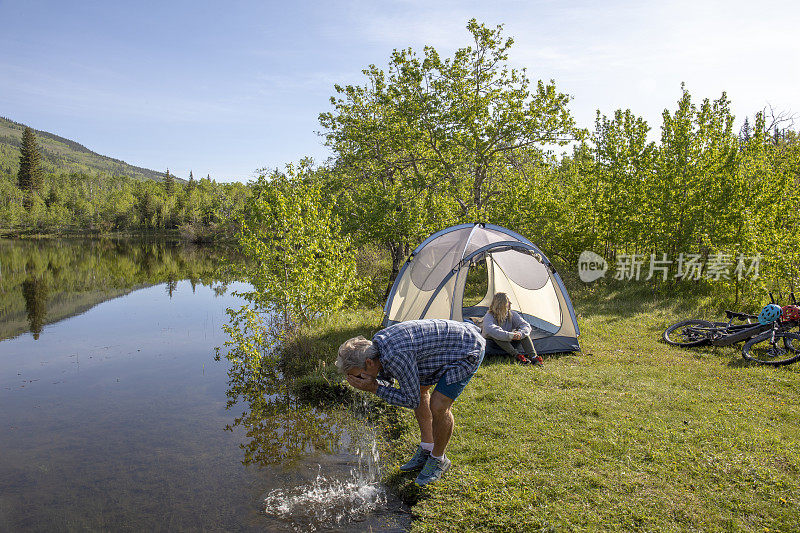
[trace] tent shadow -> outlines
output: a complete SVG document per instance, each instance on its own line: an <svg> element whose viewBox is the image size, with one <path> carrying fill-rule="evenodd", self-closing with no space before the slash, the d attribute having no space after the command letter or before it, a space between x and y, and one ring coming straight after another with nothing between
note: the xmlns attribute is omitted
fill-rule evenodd
<svg viewBox="0 0 800 533"><path fill-rule="evenodd" d="M522 366L510 356L502 355L493 355L487 354L481 364L482 367L501 365L511 366L510 365Z"/></svg>
<svg viewBox="0 0 800 533"><path fill-rule="evenodd" d="M543 360L545 365L547 364L548 360L552 361L561 359L565 357L579 356L584 357L589 357L593 355L588 352L580 352L561 352L545 354L542 355Z"/></svg>
<svg viewBox="0 0 800 533"><path fill-rule="evenodd" d="M504 355L487 354L484 359L481 365L482 367L486 367L499 365L512 366L519 366L524 368L530 365L523 365L510 356ZM571 356L589 356L592 355L584 352L558 352L556 353L543 354L544 365L546 366L548 362Z"/></svg>

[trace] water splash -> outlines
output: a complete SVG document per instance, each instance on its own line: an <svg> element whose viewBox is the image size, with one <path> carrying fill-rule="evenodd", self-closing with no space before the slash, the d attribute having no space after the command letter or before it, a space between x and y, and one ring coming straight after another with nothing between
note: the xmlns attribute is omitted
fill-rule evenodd
<svg viewBox="0 0 800 533"><path fill-rule="evenodd" d="M306 530L313 531L320 528L332 527L363 520L371 513L386 502L386 495L384 490L377 482L365 483L355 474L349 479L343 480L329 479L320 473L312 483L286 490L276 489L270 492L265 499L265 510L268 515L287 520L297 530Z"/></svg>
<svg viewBox="0 0 800 533"><path fill-rule="evenodd" d="M366 520L371 513L384 507L387 502L386 492L379 482L381 475L377 436L374 427L352 417L340 443L343 450L347 450L357 461L344 479L338 478L334 474L324 475L320 466L315 481L295 487L271 490L264 500L266 514L286 521L297 531L314 531ZM351 413L365 406L351 405Z"/></svg>

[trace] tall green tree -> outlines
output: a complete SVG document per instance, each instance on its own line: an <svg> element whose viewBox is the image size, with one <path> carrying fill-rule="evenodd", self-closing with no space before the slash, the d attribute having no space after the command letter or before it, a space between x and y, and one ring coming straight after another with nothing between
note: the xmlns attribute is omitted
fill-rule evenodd
<svg viewBox="0 0 800 533"><path fill-rule="evenodd" d="M29 127L25 127L22 136L19 162L18 185L26 194L25 206L29 210L32 203L32 195L41 190L44 176L44 172L42 167L41 154L38 147L34 131Z"/></svg>
<svg viewBox="0 0 800 533"><path fill-rule="evenodd" d="M725 94L715 101L704 99L699 108L692 102L690 93L685 88L674 114L664 111L661 141L656 162L656 181L650 189L649 198L652 216L650 245L673 255L682 251L695 250L707 257L711 250L721 245L730 243L737 227L741 226L741 212L747 202L745 185L734 179L739 142L733 131L734 118L730 110L730 102Z"/></svg>
<svg viewBox="0 0 800 533"><path fill-rule="evenodd" d="M595 233L600 241L599 245L606 255L614 253L614 247L621 245L633 252L641 250L643 233L648 231L646 219L648 211L647 196L652 179L656 149L655 144L647 140L649 129L646 121L632 114L630 110L617 110L612 120L598 113L593 139L595 158L595 163L592 173L593 186L590 195L592 206L590 211L595 223Z"/></svg>
<svg viewBox="0 0 800 533"><path fill-rule="evenodd" d="M169 170L167 168L165 177L163 181L164 189L167 195L171 196L174 192L175 188L174 176L170 174Z"/></svg>

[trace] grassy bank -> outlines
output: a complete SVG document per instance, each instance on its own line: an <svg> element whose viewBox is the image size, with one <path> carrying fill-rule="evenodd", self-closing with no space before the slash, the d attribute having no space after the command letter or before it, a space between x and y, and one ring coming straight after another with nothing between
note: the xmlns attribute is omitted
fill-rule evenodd
<svg viewBox="0 0 800 533"><path fill-rule="evenodd" d="M125 240L160 240L181 241L195 244L234 245L235 241L233 230L229 226L216 225L212 227L203 227L196 225L186 225L178 229L140 230L108 231L99 229L75 228L51 228L41 229L35 228L19 229L0 229L0 238L9 239L71 239L75 238Z"/></svg>
<svg viewBox="0 0 800 533"><path fill-rule="evenodd" d="M395 432L387 478L413 506L415 531L570 531L624 530L641 531L796 531L800 525L800 401L800 365L777 369L745 365L737 348L688 350L673 348L658 341L664 326L688 314L702 315L713 312L709 299L654 295L645 290L595 287L572 290L582 332L583 354L546 357L544 369L520 367L504 359L488 359L454 407L457 427L447 453L454 466L441 482L421 491L395 468L414 449L418 436L410 411L404 411ZM302 341L307 349L330 362L340 341L356 334L371 335L380 320L380 310L352 311L318 325ZM325 364L317 363L316 380L327 374Z"/></svg>

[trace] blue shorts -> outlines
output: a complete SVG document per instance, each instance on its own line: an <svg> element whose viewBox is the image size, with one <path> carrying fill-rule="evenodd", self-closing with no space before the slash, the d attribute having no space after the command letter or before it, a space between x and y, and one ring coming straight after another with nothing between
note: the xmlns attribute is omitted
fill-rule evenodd
<svg viewBox="0 0 800 533"><path fill-rule="evenodd" d="M434 390L437 391L451 399L454 400L458 397L469 382L474 374L474 373L462 380L453 383L449 385L446 383L447 373L445 373L440 378ZM480 367L485 354L485 350L481 350L481 353L479 359L478 367Z"/></svg>

